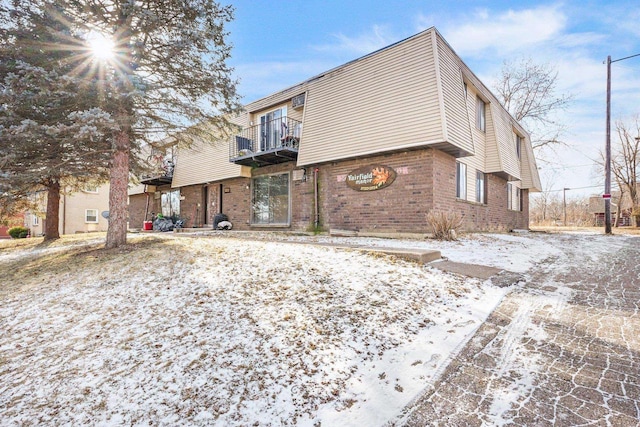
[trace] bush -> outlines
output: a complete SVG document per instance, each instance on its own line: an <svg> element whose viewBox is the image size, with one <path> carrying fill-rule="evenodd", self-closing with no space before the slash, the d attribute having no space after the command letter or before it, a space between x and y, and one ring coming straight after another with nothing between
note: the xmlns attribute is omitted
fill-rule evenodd
<svg viewBox="0 0 640 427"><path fill-rule="evenodd" d="M427 222L430 226L432 230L434 238L441 240L445 240L449 241L453 240L457 240L457 236L462 224L462 218L457 213L451 212L441 212L432 210L427 215Z"/></svg>
<svg viewBox="0 0 640 427"><path fill-rule="evenodd" d="M15 226L17 227L13 227L8 230L8 233L11 237L15 239L22 238L26 238L29 232L29 229L25 227L21 226Z"/></svg>

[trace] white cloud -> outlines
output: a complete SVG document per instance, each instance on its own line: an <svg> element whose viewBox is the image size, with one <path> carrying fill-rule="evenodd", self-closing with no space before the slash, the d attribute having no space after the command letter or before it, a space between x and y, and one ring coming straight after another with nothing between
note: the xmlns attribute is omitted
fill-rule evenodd
<svg viewBox="0 0 640 427"><path fill-rule="evenodd" d="M524 49L530 48L543 42L547 42L560 35L566 24L567 19L558 6L542 6L533 9L511 10L497 14L487 10L477 10L469 22L461 24L458 20L450 22L442 31L444 36L459 54L470 56L485 55L490 48L503 55Z"/></svg>
<svg viewBox="0 0 640 427"><path fill-rule="evenodd" d="M315 60L303 61L263 62L240 64L235 67L235 75L240 77L239 93L244 97L243 102L251 102L269 94L280 91L288 87L304 81L315 75L332 68L336 65L327 62Z"/></svg>
<svg viewBox="0 0 640 427"><path fill-rule="evenodd" d="M389 31L387 27L382 25L373 25L369 31L352 37L341 33L332 35L338 42L334 44L319 45L315 47L316 50L324 52L333 52L339 55L343 54L356 55L364 55L372 52L398 41L401 37Z"/></svg>

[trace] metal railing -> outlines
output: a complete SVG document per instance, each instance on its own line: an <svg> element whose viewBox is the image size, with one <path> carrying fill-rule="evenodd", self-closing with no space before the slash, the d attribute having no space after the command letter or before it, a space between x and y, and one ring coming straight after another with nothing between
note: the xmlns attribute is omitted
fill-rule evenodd
<svg viewBox="0 0 640 427"><path fill-rule="evenodd" d="M258 156L262 153L271 152L285 149L291 151L297 152L302 128L302 122L288 117L281 117L252 126L245 128L238 134L233 136L229 145L229 157L232 159L250 156Z"/></svg>
<svg viewBox="0 0 640 427"><path fill-rule="evenodd" d="M157 178L168 180L170 180L173 176L175 166L175 162L173 157L164 157L154 158L150 157L148 160L149 169L140 177L142 182L150 180Z"/></svg>

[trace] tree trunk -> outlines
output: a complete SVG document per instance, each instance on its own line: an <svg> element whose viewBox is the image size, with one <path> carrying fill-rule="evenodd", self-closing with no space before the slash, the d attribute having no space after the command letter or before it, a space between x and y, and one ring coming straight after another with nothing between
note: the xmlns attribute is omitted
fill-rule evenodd
<svg viewBox="0 0 640 427"><path fill-rule="evenodd" d="M614 227L619 227L621 216L621 209L623 197L623 193L621 191L616 210L616 214L615 218Z"/></svg>
<svg viewBox="0 0 640 427"><path fill-rule="evenodd" d="M59 229L60 192L60 183L57 181L50 181L47 186L47 203L45 223L44 224L45 232L44 241L50 241L60 238Z"/></svg>
<svg viewBox="0 0 640 427"><path fill-rule="evenodd" d="M110 170L109 212L107 238L105 247L108 249L118 247L127 243L127 228L128 212L127 207L129 172L129 162L130 140L128 129L124 129L115 134L115 149Z"/></svg>

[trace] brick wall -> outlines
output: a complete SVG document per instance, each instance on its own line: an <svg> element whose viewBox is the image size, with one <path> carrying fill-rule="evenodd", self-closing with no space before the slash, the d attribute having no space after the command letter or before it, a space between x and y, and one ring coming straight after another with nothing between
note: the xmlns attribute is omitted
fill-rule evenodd
<svg viewBox="0 0 640 427"><path fill-rule="evenodd" d="M384 233L389 232L412 232L421 233L425 232L425 217L433 202L433 150L419 150L333 163L320 168L320 173L325 176L324 185L321 190L323 199L323 214L321 218L325 228ZM347 186L345 179L348 174L358 168L378 163L393 168L397 174L395 181L388 187L373 191L357 191Z"/></svg>
<svg viewBox="0 0 640 427"><path fill-rule="evenodd" d="M487 174L487 205L456 199L456 161L454 157L439 150L426 149L334 163L320 167L321 174L326 175L321 182L322 211L321 222L325 229L341 229L365 232L378 232L429 233L425 215L431 210L458 212L463 219L463 229L470 231L507 231L516 228L528 228L528 192L523 189L523 210L519 212L507 210L507 180L494 175ZM376 163L392 167L399 173L391 186L377 191L359 192L348 187L344 181L345 175L359 167Z"/></svg>
<svg viewBox="0 0 640 427"><path fill-rule="evenodd" d="M226 214L236 230L245 230L249 229L251 199L250 178L235 178L209 185L209 203L210 207L208 210L209 219L208 223L213 225L213 219L216 214L220 212L220 196L222 196L222 213Z"/></svg>
<svg viewBox="0 0 640 427"><path fill-rule="evenodd" d="M181 199L180 204L180 216L185 222L184 227L201 227L204 223L204 209L205 197L204 192L206 188L202 185L194 185L180 188Z"/></svg>
<svg viewBox="0 0 640 427"><path fill-rule="evenodd" d="M151 213L154 212L156 213L161 212L161 203L160 199L155 199L154 193L149 193L149 204L147 217L145 220L145 208L147 204L147 194L137 194L129 196L129 204L128 208L129 218L129 229L143 229L143 221L147 220L151 220Z"/></svg>
<svg viewBox="0 0 640 427"><path fill-rule="evenodd" d="M314 222L314 169L318 168L318 181L320 216L320 228L324 230L339 229L373 233L430 233L425 216L431 209L456 212L462 216L464 229L470 231L475 230L504 231L528 227L528 192L523 189L523 212L507 211L507 180L498 176L487 173L487 205L456 199L456 161L454 157L441 151L428 148L306 167L305 179L294 181L291 173L291 226L282 228L294 230L311 230ZM228 216L236 230L275 229L271 227L251 226L251 178L235 178L216 183L182 188L181 213L189 219L187 226L200 225L205 222L205 190L208 194L206 224L212 224L216 213L220 212L220 196L222 196L222 212ZM358 168L378 163L390 167L396 171L397 177L389 187L374 191L357 191L347 186L345 179L348 174ZM141 227L146 195L131 196L130 214L134 225ZM253 169L253 177L284 172L290 173L297 168L293 162ZM150 211L159 212L159 201L152 198Z"/></svg>

